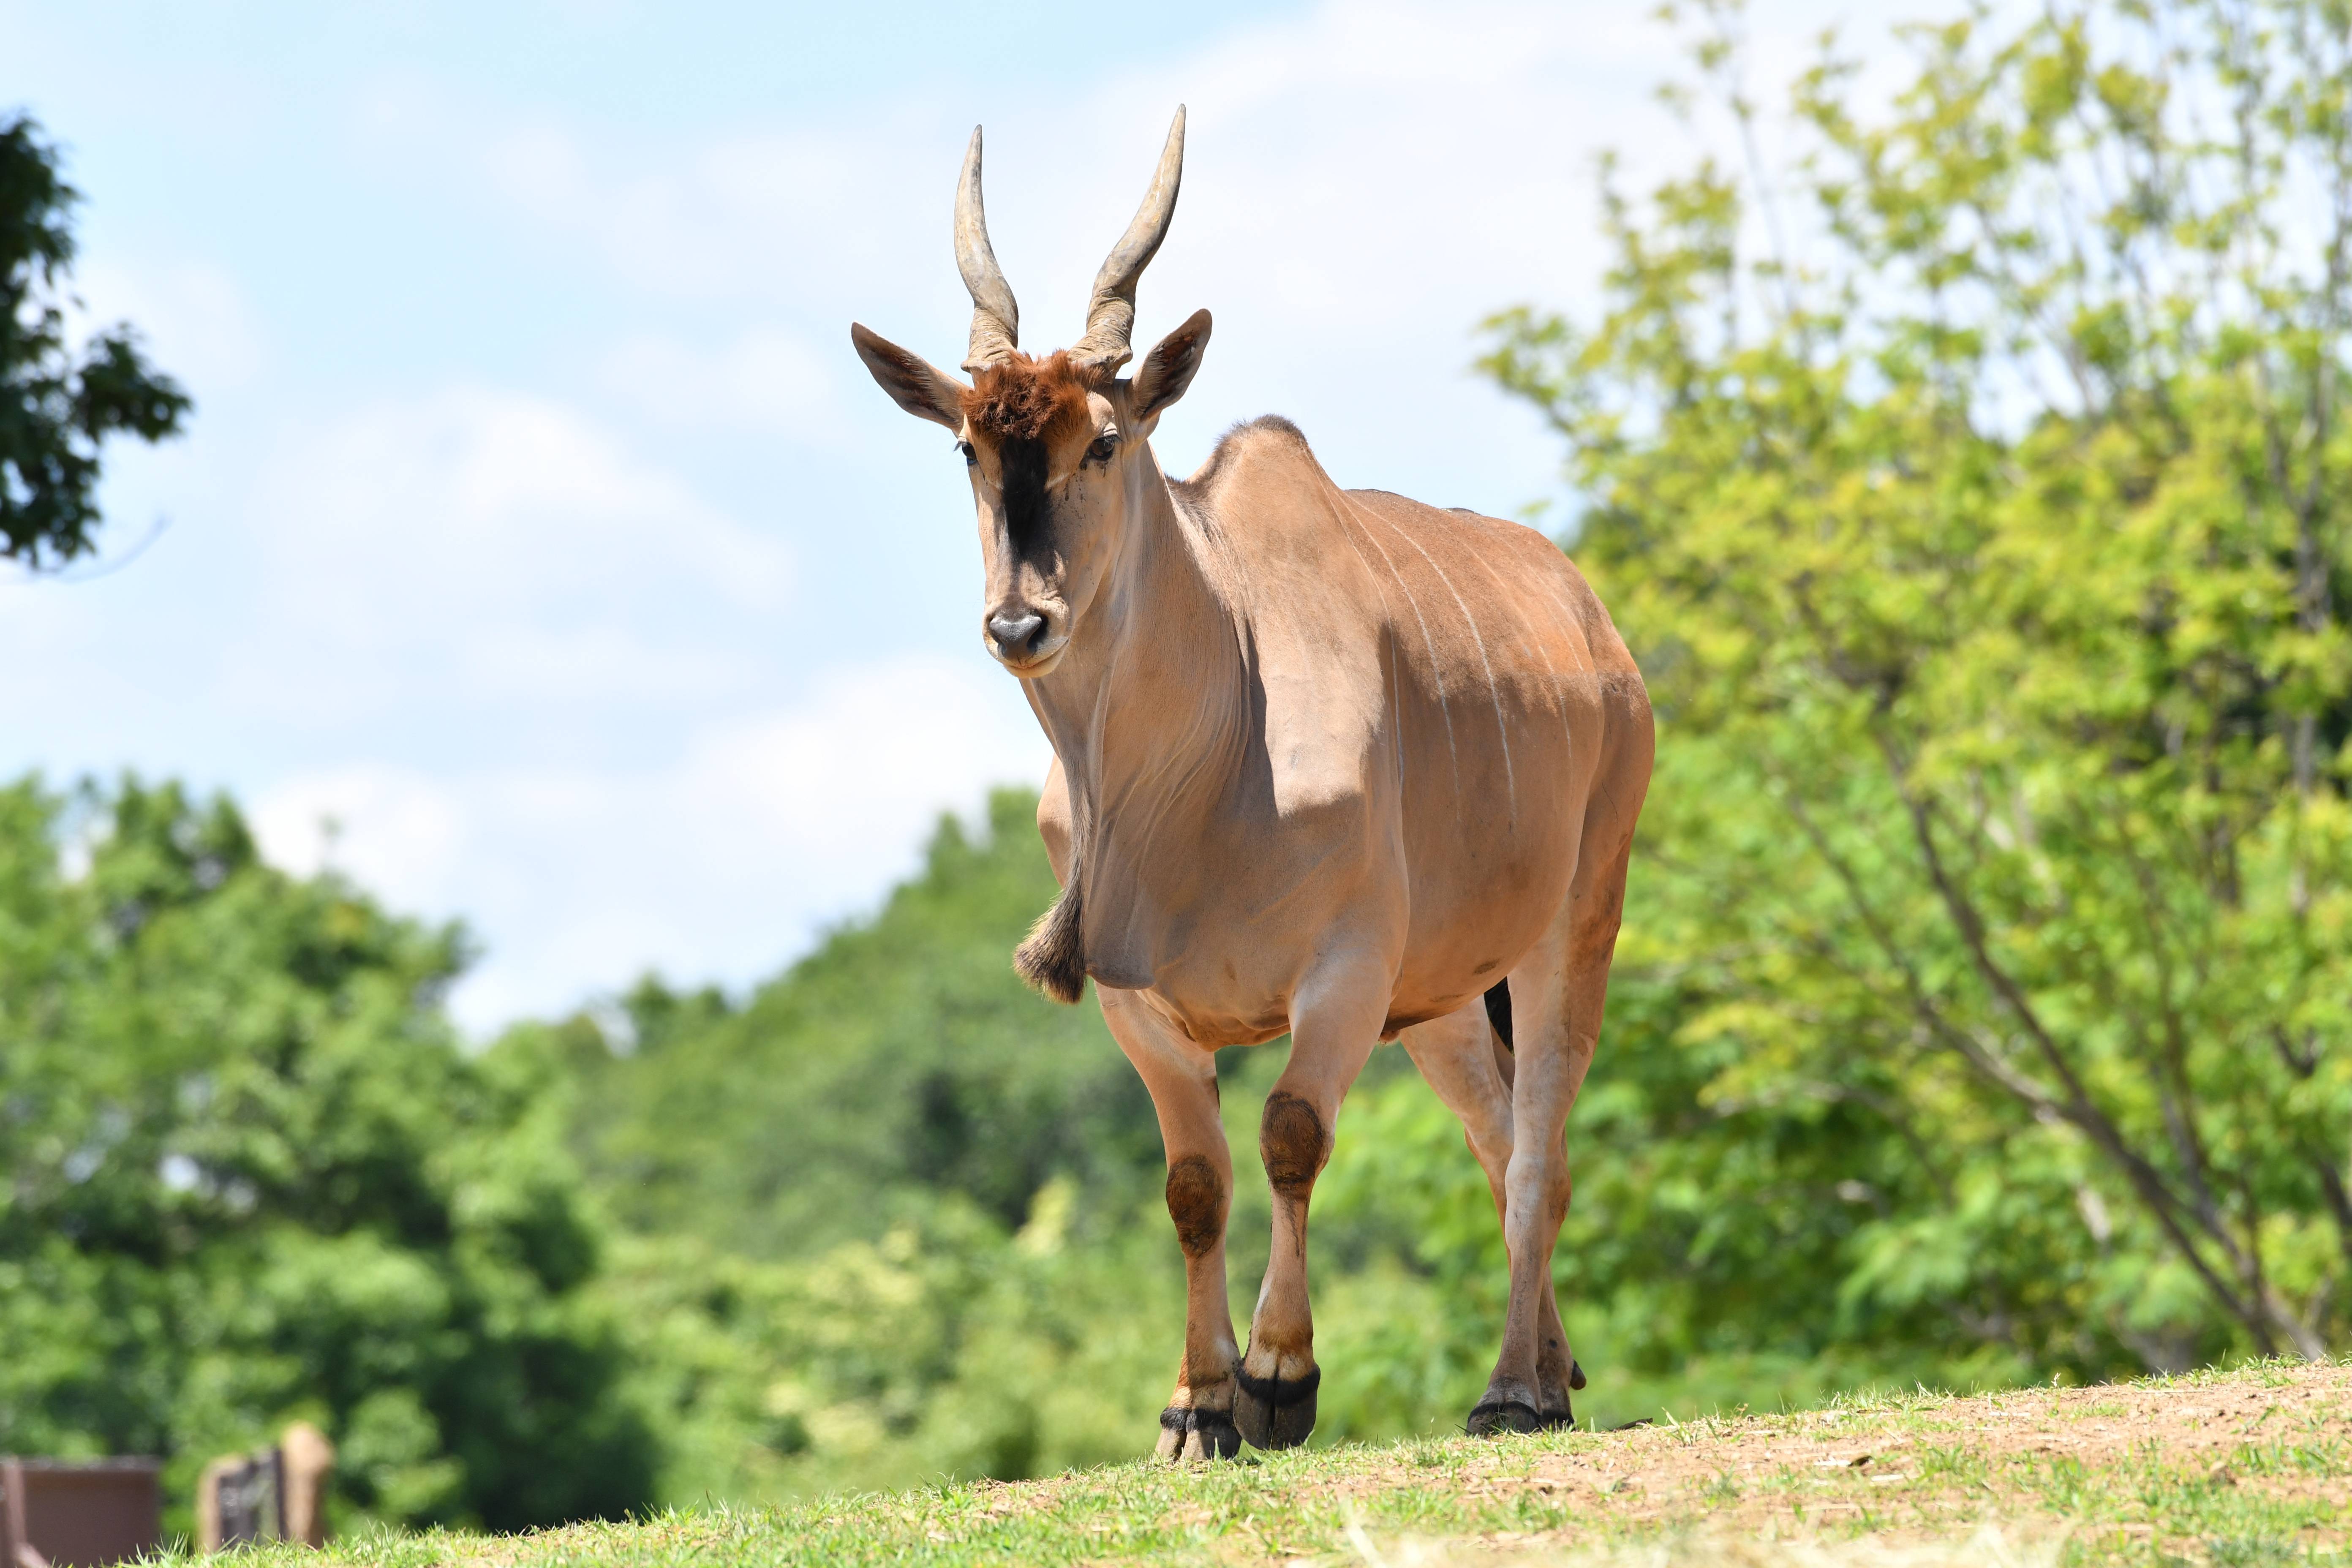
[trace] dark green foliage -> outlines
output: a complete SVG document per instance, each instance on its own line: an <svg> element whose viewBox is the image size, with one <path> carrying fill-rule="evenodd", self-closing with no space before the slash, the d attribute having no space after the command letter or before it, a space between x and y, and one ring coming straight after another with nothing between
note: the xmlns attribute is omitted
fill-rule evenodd
<svg viewBox="0 0 2352 1568"><path fill-rule="evenodd" d="M1009 1229L1024 1222L1035 1192L1056 1173L1077 1179L1092 1203L1123 1205L1157 1184L1160 1143L1149 1098L1092 1007L1042 1006L1013 973L1007 955L1056 890L1034 826L1034 795L1005 790L992 798L984 838L943 817L918 877L898 888L876 917L845 928L737 1010L713 993L679 996L647 980L623 1000L630 1037L583 1085L578 1152L615 1213L634 1228L657 1235L689 1230L751 1256L784 1257L882 1233L897 1193L951 1191ZM560 1027L603 1035L584 1017Z"/></svg>
<svg viewBox="0 0 2352 1568"><path fill-rule="evenodd" d="M390 918L334 877L296 882L261 865L234 808L134 781L60 799L27 781L0 793L0 1451L163 1454L182 1508L196 1469L215 1454L251 1447L297 1415L318 1420L343 1447L343 1516L520 1526L622 1512L650 1500L656 1458L650 1432L621 1394L620 1337L582 1285L597 1271L600 1243L547 1107L549 1083L506 1062L468 1062L437 1009L463 954L459 933Z"/></svg>
<svg viewBox="0 0 2352 1568"><path fill-rule="evenodd" d="M1608 308L1590 328L1524 310L1496 318L1487 371L1561 431L1589 509L1577 549L1643 659L1662 714L1661 763L1636 859L1610 1056L1661 1054L1593 1083L1603 1106L1637 1083L1671 1086L1608 1169L1653 1173L1604 1229L1642 1215L1659 1247L1597 1288L1667 1303L1673 1340L2085 1376L2344 1343L2352 1207L2344 1194L2352 1106L2352 814L2347 811L2352 470L2341 407L2352 282L2352 13L2300 0L2183 4L2057 7L2012 26L1984 14L1910 34L1917 71L1883 113L1859 112L1834 57L1799 81L1791 118L1804 154L1782 177L1704 166L1641 204L1611 191ZM1699 52L1728 118L1743 123L1734 5L1710 4Z"/></svg>
<svg viewBox="0 0 2352 1568"><path fill-rule="evenodd" d="M73 559L92 548L91 535L100 520L94 494L100 475L100 447L109 436L126 432L151 443L177 433L191 404L177 384L144 363L131 328L118 325L96 334L77 355L67 344L64 288L76 249L68 217L79 195L59 174L58 154L28 116L0 119L0 556L35 568Z"/></svg>

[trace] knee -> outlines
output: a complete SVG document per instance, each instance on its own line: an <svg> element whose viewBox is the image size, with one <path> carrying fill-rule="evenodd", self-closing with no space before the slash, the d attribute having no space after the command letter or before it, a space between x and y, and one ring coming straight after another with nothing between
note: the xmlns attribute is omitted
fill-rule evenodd
<svg viewBox="0 0 2352 1568"><path fill-rule="evenodd" d="M1329 1153L1330 1137L1320 1115L1306 1099L1277 1089L1266 1100L1261 1121L1260 1153L1269 1184L1276 1193L1288 1197L1305 1197Z"/></svg>
<svg viewBox="0 0 2352 1568"><path fill-rule="evenodd" d="M1228 1209L1228 1188L1210 1161L1203 1155L1191 1154L1173 1162L1169 1168L1164 1194L1181 1249L1188 1258L1198 1257L1214 1248L1223 1237Z"/></svg>
<svg viewBox="0 0 2352 1568"><path fill-rule="evenodd" d="M1513 1129L1507 1120L1493 1121L1484 1118L1465 1117L1465 1144L1484 1167L1499 1169L1508 1166L1514 1152Z"/></svg>
<svg viewBox="0 0 2352 1568"><path fill-rule="evenodd" d="M1570 1192L1571 1179L1567 1159L1559 1152L1538 1149L1512 1148L1506 1157L1506 1184L1515 1203L1557 1202L1564 1205Z"/></svg>

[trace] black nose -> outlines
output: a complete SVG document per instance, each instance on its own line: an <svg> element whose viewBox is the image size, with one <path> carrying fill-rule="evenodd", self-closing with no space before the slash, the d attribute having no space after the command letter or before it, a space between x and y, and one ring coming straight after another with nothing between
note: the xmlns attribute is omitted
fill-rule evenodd
<svg viewBox="0 0 2352 1568"><path fill-rule="evenodd" d="M1026 612L1016 616L1001 614L990 616L987 625L988 630L1004 655L1009 658L1019 658L1028 653L1034 641L1042 635L1045 623L1044 617L1034 612Z"/></svg>

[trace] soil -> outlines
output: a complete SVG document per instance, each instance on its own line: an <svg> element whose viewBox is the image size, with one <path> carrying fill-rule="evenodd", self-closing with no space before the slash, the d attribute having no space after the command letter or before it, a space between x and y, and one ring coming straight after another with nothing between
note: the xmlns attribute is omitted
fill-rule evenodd
<svg viewBox="0 0 2352 1568"><path fill-rule="evenodd" d="M2035 1389L1920 1404L1915 1410L1834 1409L1773 1417L1738 1417L1609 1434L1516 1466L1500 1451L1468 1487L1501 1500L1528 1489L1570 1504L1579 1520L1639 1528L1687 1521L1721 1538L1792 1538L1865 1529L1886 1540L1943 1538L1987 1518L2014 1521L2030 1540L2086 1528L2153 1537L2154 1526L2075 1516L2063 1505L2073 1479L2100 1475L2236 1489L2277 1501L2315 1503L2336 1519L2334 1531L2305 1531L2300 1545L2339 1548L2352 1539L2352 1475L2340 1465L2261 1462L2266 1454L2343 1452L2352 1434L2352 1365L2265 1368L2261 1378L2212 1376L2132 1385ZM1349 1477L1348 1489L1363 1495L1428 1483L1406 1463L1378 1466ZM1510 1547L1509 1535L1486 1535L1481 1545Z"/></svg>

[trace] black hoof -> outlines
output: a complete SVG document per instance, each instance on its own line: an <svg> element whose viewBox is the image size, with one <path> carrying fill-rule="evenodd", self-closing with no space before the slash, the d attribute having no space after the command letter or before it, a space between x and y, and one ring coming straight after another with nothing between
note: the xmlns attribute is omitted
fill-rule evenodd
<svg viewBox="0 0 2352 1568"><path fill-rule="evenodd" d="M1171 1407L1163 1410L1159 1420L1163 1434L1159 1449L1163 1457L1181 1459L1233 1458L1239 1454L1243 1439L1233 1420L1223 1412Z"/></svg>
<svg viewBox="0 0 2352 1568"><path fill-rule="evenodd" d="M1517 1400L1482 1402L1470 1412L1466 1426L1468 1434L1475 1436L1488 1436L1536 1431L1546 1426L1546 1419L1534 1406Z"/></svg>
<svg viewBox="0 0 2352 1568"><path fill-rule="evenodd" d="M1581 1368L1580 1363L1572 1359L1569 1380L1569 1387L1573 1391L1582 1391L1587 1385L1586 1376Z"/></svg>
<svg viewBox="0 0 2352 1568"><path fill-rule="evenodd" d="M1312 1433L1316 1421L1320 1369L1315 1366L1300 1379L1260 1378L1238 1370L1234 1417L1242 1436L1258 1448L1271 1450L1293 1447L1304 1443Z"/></svg>

